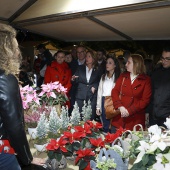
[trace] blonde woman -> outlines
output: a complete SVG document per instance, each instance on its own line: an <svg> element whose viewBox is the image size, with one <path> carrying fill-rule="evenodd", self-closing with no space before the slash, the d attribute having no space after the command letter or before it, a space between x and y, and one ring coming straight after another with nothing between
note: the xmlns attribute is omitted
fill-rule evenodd
<svg viewBox="0 0 170 170"><path fill-rule="evenodd" d="M32 157L26 136L25 131L23 119L23 112L22 103L20 95L20 90L18 85L18 81L16 76L19 72L19 69L21 58L20 52L16 38L16 31L10 26L4 24L0 24L0 82L0 170L22 170L16 158L16 154L19 161L22 165L28 165L32 163L40 163L41 160L37 160Z"/></svg>

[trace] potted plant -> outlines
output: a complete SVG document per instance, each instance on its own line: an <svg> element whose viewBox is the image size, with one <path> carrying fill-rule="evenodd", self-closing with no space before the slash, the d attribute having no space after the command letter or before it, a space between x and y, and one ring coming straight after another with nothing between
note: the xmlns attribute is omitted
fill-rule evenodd
<svg viewBox="0 0 170 170"><path fill-rule="evenodd" d="M53 82L41 85L41 91L38 96L41 98L41 104L45 103L48 106L57 106L57 109L59 115L61 111L60 108L61 110L61 105L65 104L68 99L66 94L67 90L67 89L63 87L65 86L63 86L57 81L55 82Z"/></svg>
<svg viewBox="0 0 170 170"><path fill-rule="evenodd" d="M45 148L48 141L47 136L48 121L45 115L45 113L44 113L40 115L40 119L39 119L36 131L36 138L35 143L34 145L37 150L41 152L45 151Z"/></svg>

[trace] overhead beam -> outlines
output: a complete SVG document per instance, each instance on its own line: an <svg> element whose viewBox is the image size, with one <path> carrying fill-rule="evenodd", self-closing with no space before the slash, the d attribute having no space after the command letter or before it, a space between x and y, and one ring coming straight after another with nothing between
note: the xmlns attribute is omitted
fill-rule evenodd
<svg viewBox="0 0 170 170"><path fill-rule="evenodd" d="M88 19L102 26L115 33L119 35L127 40L134 40L132 38L125 34L116 29L105 23L99 20L92 16L87 17Z"/></svg>
<svg viewBox="0 0 170 170"><path fill-rule="evenodd" d="M14 20L26 10L33 4L38 0L30 0L26 3L18 10L8 19L9 24L10 23Z"/></svg>

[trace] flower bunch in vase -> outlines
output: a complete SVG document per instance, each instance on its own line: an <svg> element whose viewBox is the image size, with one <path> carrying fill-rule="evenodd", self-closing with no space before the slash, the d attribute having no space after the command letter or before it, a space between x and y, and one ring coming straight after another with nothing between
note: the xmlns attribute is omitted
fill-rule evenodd
<svg viewBox="0 0 170 170"><path fill-rule="evenodd" d="M58 82L56 81L57 82L53 82L41 85L41 91L39 95L38 95L41 99L41 103L44 103L49 106L59 105L57 104L63 105L68 99L66 95L67 89Z"/></svg>

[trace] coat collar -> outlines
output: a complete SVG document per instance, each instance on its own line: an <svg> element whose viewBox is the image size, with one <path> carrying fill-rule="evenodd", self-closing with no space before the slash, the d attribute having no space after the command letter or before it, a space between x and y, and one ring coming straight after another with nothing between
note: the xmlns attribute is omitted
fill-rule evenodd
<svg viewBox="0 0 170 170"><path fill-rule="evenodd" d="M139 74L137 78L139 81L140 79L143 80L147 79L147 75L145 74ZM129 72L128 72L121 73L124 75L122 76L129 79L130 77L130 73Z"/></svg>

